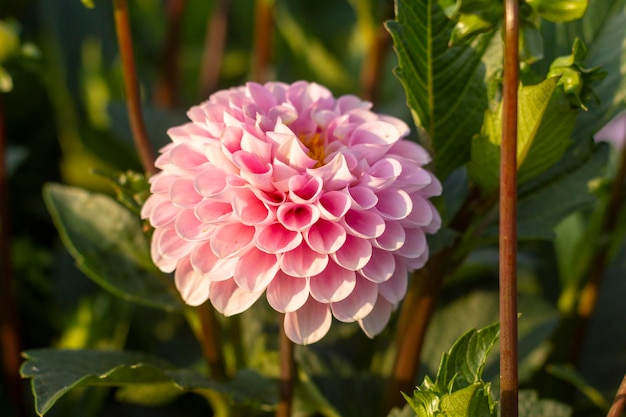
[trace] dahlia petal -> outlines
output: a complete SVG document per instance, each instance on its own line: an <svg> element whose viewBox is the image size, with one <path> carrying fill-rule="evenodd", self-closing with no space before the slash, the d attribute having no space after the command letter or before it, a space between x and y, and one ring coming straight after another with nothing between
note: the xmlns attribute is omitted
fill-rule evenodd
<svg viewBox="0 0 626 417"><path fill-rule="evenodd" d="M322 191L323 183L323 179L316 177L310 177L303 175L298 175L290 178L288 182L289 196L292 202L301 204L305 204L313 202L317 200Z"/></svg>
<svg viewBox="0 0 626 417"><path fill-rule="evenodd" d="M301 233L286 229L281 223L274 223L255 230L254 243L258 248L267 253L278 253L287 252L292 250L300 245L303 239Z"/></svg>
<svg viewBox="0 0 626 417"><path fill-rule="evenodd" d="M435 178L430 172L429 174L433 180L427 185L423 187L419 190L421 195L424 197L430 197L437 196L441 195L442 191L442 186L439 180Z"/></svg>
<svg viewBox="0 0 626 417"><path fill-rule="evenodd" d="M422 254L426 250L427 246L426 238L424 232L419 227L414 229L405 229L406 237L404 245L396 253L408 258L416 258Z"/></svg>
<svg viewBox="0 0 626 417"><path fill-rule="evenodd" d="M171 184L169 195L170 199L174 205L185 208L191 208L199 202L201 201L202 197L196 191L194 185L194 181L189 179L180 179Z"/></svg>
<svg viewBox="0 0 626 417"><path fill-rule="evenodd" d="M157 250L164 258L179 259L188 255L191 251L195 243L187 241L179 237L173 228L169 228L163 229L155 229L153 237L157 242Z"/></svg>
<svg viewBox="0 0 626 417"><path fill-rule="evenodd" d="M368 187L356 187L352 187L348 189L350 196L352 199L353 203L352 207L357 207L363 210L368 210L378 204L379 199L377 195Z"/></svg>
<svg viewBox="0 0 626 417"><path fill-rule="evenodd" d="M213 253L210 246L210 242L207 242L194 248L190 255L190 261L195 270L196 270L203 274L208 281L222 281L233 277L236 265L239 259L235 257L234 258L220 259Z"/></svg>
<svg viewBox="0 0 626 417"><path fill-rule="evenodd" d="M359 325L366 335L370 338L372 338L380 333L388 323L394 308L392 304L383 297L378 297L378 298L371 313L362 319L358 320Z"/></svg>
<svg viewBox="0 0 626 417"><path fill-rule="evenodd" d="M158 228L163 227L167 225L176 218L177 214L182 210L180 208L176 207L168 200L159 200L151 197L146 203L143 208L148 207L149 213L149 218L150 222L153 227ZM149 201L152 204L156 203L150 210L148 205ZM142 211L142 215L144 214Z"/></svg>
<svg viewBox="0 0 626 417"><path fill-rule="evenodd" d="M351 172L345 157L342 153L337 153L329 160L325 161L325 164L317 168L307 169L308 174L322 179L324 186L324 190L328 191L341 190L356 179Z"/></svg>
<svg viewBox="0 0 626 417"><path fill-rule="evenodd" d="M202 196L208 197L217 195L219 193L226 187L226 178L227 174L224 170L215 168L207 168L197 175L194 180L194 185L197 192Z"/></svg>
<svg viewBox="0 0 626 417"><path fill-rule="evenodd" d="M393 221L385 221L385 230L382 235L375 239L373 239L372 246L388 251L395 251L401 248L404 244L406 237L405 229L397 222Z"/></svg>
<svg viewBox="0 0 626 417"><path fill-rule="evenodd" d="M395 259L392 253L381 249L373 248L370 260L359 272L367 279L375 283L381 283L386 281L391 278L396 268Z"/></svg>
<svg viewBox="0 0 626 417"><path fill-rule="evenodd" d="M251 292L263 291L274 277L278 271L279 267L276 255L263 252L254 247L239 258L233 277L237 285L241 288Z"/></svg>
<svg viewBox="0 0 626 417"><path fill-rule="evenodd" d="M413 270L421 268L425 265L428 259L429 255L429 250L427 245L424 251L424 252L417 257L411 259L407 259L407 267L412 269Z"/></svg>
<svg viewBox="0 0 626 417"><path fill-rule="evenodd" d="M412 211L413 205L410 196L403 190L395 188L388 188L378 193L378 204L376 204L376 208L383 218L387 220L399 220L407 217Z"/></svg>
<svg viewBox="0 0 626 417"><path fill-rule="evenodd" d="M295 311L302 307L309 297L309 280L305 279L292 277L279 270L268 286L266 292L266 297L271 307L277 311L283 313Z"/></svg>
<svg viewBox="0 0 626 417"><path fill-rule="evenodd" d="M371 121L359 125L352 133L350 140L350 147L361 154L368 163L372 164L381 158L393 144L400 139L399 133L395 126L389 123L381 121Z"/></svg>
<svg viewBox="0 0 626 417"><path fill-rule="evenodd" d="M198 167L208 162L202 148L189 142L176 145L168 153L169 161L181 168L188 170Z"/></svg>
<svg viewBox="0 0 626 417"><path fill-rule="evenodd" d="M277 101L275 96L263 86L257 83L251 82L246 83L246 88L248 93L254 102L258 104L262 109L268 110L277 104Z"/></svg>
<svg viewBox="0 0 626 417"><path fill-rule="evenodd" d="M342 247L346 240L346 230L339 224L320 219L307 230L304 234L304 238L310 248L319 253L324 254L334 253Z"/></svg>
<svg viewBox="0 0 626 417"><path fill-rule="evenodd" d="M409 159L415 161L419 165L424 165L428 164L431 160L430 156L426 150L421 146L416 143L406 140L395 142L389 152L391 154L398 155Z"/></svg>
<svg viewBox="0 0 626 417"><path fill-rule="evenodd" d="M254 292L250 292L237 286L233 278L229 280L213 282L210 285L209 297L216 310L228 317L242 312L246 310L260 298L264 291Z"/></svg>
<svg viewBox="0 0 626 417"><path fill-rule="evenodd" d="M293 133L290 137L286 139L285 143L281 144L275 154L276 158L292 167L304 170L308 168L312 168L317 162L317 161L308 156L308 150Z"/></svg>
<svg viewBox="0 0 626 417"><path fill-rule="evenodd" d="M413 209L409 215L405 219L403 223L407 224L411 226L425 226L430 224L433 219L433 209L429 202L416 192L411 196L413 207Z"/></svg>
<svg viewBox="0 0 626 417"><path fill-rule="evenodd" d="M242 224L251 226L265 223L273 219L273 215L266 205L256 197L254 193L248 189L243 189L235 194L232 205L234 213Z"/></svg>
<svg viewBox="0 0 626 417"><path fill-rule="evenodd" d="M316 275L322 272L326 267L328 263L328 256L324 254L320 254L310 249L307 244L303 242L297 247L289 251L282 254L279 259L281 270L287 274L296 277L308 277Z"/></svg>
<svg viewBox="0 0 626 417"><path fill-rule="evenodd" d="M319 209L321 217L327 220L336 221L342 218L347 213L351 206L351 200L348 194L342 191L331 191L323 194L320 199L317 205Z"/></svg>
<svg viewBox="0 0 626 417"><path fill-rule="evenodd" d="M289 339L295 343L303 345L314 343L318 341L326 335L330 328L332 323L332 317L329 307L310 298L301 308L295 311L286 313L284 320L284 327L285 333Z"/></svg>
<svg viewBox="0 0 626 417"><path fill-rule="evenodd" d="M310 290L311 296L319 302L328 303L341 301L347 297L354 289L356 285L356 272L345 269L334 262L330 261L324 271L317 275L311 277L309 281L310 283Z"/></svg>
<svg viewBox="0 0 626 417"><path fill-rule="evenodd" d="M159 252L158 248L159 244L159 239L154 236L150 245L150 251L151 257L154 263L162 272L169 273L174 271L177 265L178 259L174 258L166 258ZM164 229L155 229L155 235L157 234L156 231L160 231Z"/></svg>
<svg viewBox="0 0 626 417"><path fill-rule="evenodd" d="M169 189L170 191L172 184L180 177L162 172L156 174L149 178L150 188L151 193L156 194L169 194Z"/></svg>
<svg viewBox="0 0 626 417"><path fill-rule="evenodd" d="M364 278L357 276L355 288L347 298L337 302L331 303L331 309L333 314L339 321L348 322L353 322L362 319L372 312L378 296L378 285Z"/></svg>
<svg viewBox="0 0 626 417"><path fill-rule="evenodd" d="M279 221L286 229L296 231L304 231L313 225L320 217L320 213L317 207L311 204L296 204L288 202L279 206L276 214Z"/></svg>
<svg viewBox="0 0 626 417"><path fill-rule="evenodd" d="M221 223L226 221L232 217L233 209L230 203L223 202L207 199L196 205L193 211L198 220L205 223Z"/></svg>
<svg viewBox="0 0 626 417"><path fill-rule="evenodd" d="M210 281L206 280L203 275L195 270L190 263L188 258L184 258L178 263L175 274L175 284L183 299L188 305L197 306L203 304L209 297Z"/></svg>
<svg viewBox="0 0 626 417"><path fill-rule="evenodd" d="M346 241L342 247L335 253L331 255L333 260L338 264L346 269L354 271L361 269L365 266L371 257L372 251L372 247L369 241L349 235L346 236Z"/></svg>
<svg viewBox="0 0 626 417"><path fill-rule="evenodd" d="M442 221L441 217L439 213L436 208L431 204L433 203L428 202L433 214L433 218L430 224L426 226L423 227L423 230L428 233L432 234L436 232L440 229Z"/></svg>
<svg viewBox="0 0 626 417"><path fill-rule="evenodd" d="M372 189L381 190L386 188L395 182L395 181L400 175L402 171L402 165L398 160L390 158L384 158L374 163L360 181L362 185Z"/></svg>
<svg viewBox="0 0 626 417"><path fill-rule="evenodd" d="M195 241L208 239L212 234L215 226L199 221L194 213L194 210L184 210L180 212L176 218L174 226L176 233L182 238L186 240Z"/></svg>
<svg viewBox="0 0 626 417"><path fill-rule="evenodd" d="M254 227L251 227L240 224L229 224L218 228L210 241L212 251L218 258L227 258L233 256L235 256L249 246L252 241L255 231Z"/></svg>
<svg viewBox="0 0 626 417"><path fill-rule="evenodd" d="M254 155L258 157L260 161L267 162L271 161L271 156L272 144L267 142L261 137L257 135L265 135L261 132L256 132L252 133L245 130L241 139L241 150Z"/></svg>
<svg viewBox="0 0 626 417"><path fill-rule="evenodd" d="M385 222L381 216L371 211L360 211L350 209L345 215L341 223L345 226L349 234L366 239L377 238L383 234L385 227Z"/></svg>
<svg viewBox="0 0 626 417"><path fill-rule="evenodd" d="M379 294L391 303L395 305L403 299L406 293L408 285L408 274L406 263L401 261L396 256L396 268L391 278L384 282L379 284L378 288ZM414 279L426 279L423 277L417 277Z"/></svg>
<svg viewBox="0 0 626 417"><path fill-rule="evenodd" d="M233 156L233 160L237 166L241 169L240 176L249 182L253 186L262 190L273 190L272 182L272 175L273 169L271 163L263 163L256 155L243 151L237 151Z"/></svg>

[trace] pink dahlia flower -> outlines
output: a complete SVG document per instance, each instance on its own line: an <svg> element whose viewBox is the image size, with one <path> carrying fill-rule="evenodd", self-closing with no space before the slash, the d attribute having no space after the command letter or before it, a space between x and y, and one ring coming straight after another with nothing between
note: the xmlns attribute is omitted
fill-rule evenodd
<svg viewBox="0 0 626 417"><path fill-rule="evenodd" d="M265 85L253 84L214 93L209 100L188 110L191 122L167 131L173 142L162 148L156 166L162 171L151 178L151 194L141 213L155 227L151 248L154 263L164 272L175 272L175 283L186 303L197 306L209 299L216 309L227 316L243 312L264 294L272 308L285 314L284 329L289 338L300 345L316 342L328 332L333 317L344 322L357 322L370 338L381 331L406 292L408 272L423 266L429 255L425 235L440 228L440 217L428 198L441 193L441 183L422 166L430 162L427 152L417 144L403 139L409 132L407 125L398 119L370 112L371 104L352 96L334 97L324 86L300 81L290 85L271 81Z"/></svg>

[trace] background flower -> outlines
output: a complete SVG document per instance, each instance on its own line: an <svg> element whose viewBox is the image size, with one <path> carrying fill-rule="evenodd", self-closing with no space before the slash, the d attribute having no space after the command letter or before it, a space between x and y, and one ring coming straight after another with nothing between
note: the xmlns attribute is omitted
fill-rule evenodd
<svg viewBox="0 0 626 417"><path fill-rule="evenodd" d="M371 104L352 96L335 97L321 85L301 81L290 85L273 82L262 85L253 83L213 94L209 100L187 112L191 122L168 130L172 142L164 147L155 165L162 171L151 178L151 194L141 213L155 228L152 244L152 257L161 270L175 273L175 283L186 303L197 306L209 299L216 309L226 315L238 314L248 308L265 293L271 307L286 314L284 325L287 336L296 343L306 344L320 340L329 330L333 316L343 322L357 322L370 338L380 332L406 292L408 272L423 266L429 255L425 235L439 229L440 217L428 198L441 193L439 180L422 167L431 160L423 147L403 139L410 131L401 120L371 112Z"/></svg>

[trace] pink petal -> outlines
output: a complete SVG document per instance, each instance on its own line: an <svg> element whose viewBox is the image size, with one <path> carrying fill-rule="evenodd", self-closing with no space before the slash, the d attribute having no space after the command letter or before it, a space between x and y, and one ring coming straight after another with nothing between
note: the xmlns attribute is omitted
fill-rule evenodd
<svg viewBox="0 0 626 417"><path fill-rule="evenodd" d="M256 292L264 290L279 270L279 267L276 255L264 253L254 247L239 258L233 277L237 285L241 288L251 292Z"/></svg>
<svg viewBox="0 0 626 417"><path fill-rule="evenodd" d="M210 286L210 299L215 309L226 316L231 316L245 311L257 301L263 293L263 291L255 292L249 292L237 286L233 279L222 281L212 282Z"/></svg>
<svg viewBox="0 0 626 417"><path fill-rule="evenodd" d="M379 294L381 296L388 300L392 304L397 304L403 299L406 293L408 284L408 273L406 264L396 257L396 268L391 278L378 286ZM427 279L424 277L416 277L413 279Z"/></svg>
<svg viewBox="0 0 626 417"><path fill-rule="evenodd" d="M429 163L431 159L427 151L421 146L413 142L407 140L403 140L395 143L389 151L392 154L401 156L416 162L419 165L425 165Z"/></svg>
<svg viewBox="0 0 626 417"><path fill-rule="evenodd" d="M175 145L168 153L170 162L184 169L190 170L208 162L204 153L203 149L198 146L188 142Z"/></svg>
<svg viewBox="0 0 626 417"><path fill-rule="evenodd" d="M233 210L230 203L217 201L206 199L195 206L194 211L195 216L202 222L207 223L221 223L226 221L232 217Z"/></svg>
<svg viewBox="0 0 626 417"><path fill-rule="evenodd" d="M308 168L312 168L317 162L317 161L309 157L307 148L302 144L295 134L291 131L291 135L284 138L282 143L277 150L275 154L276 158L290 166L299 169L304 170ZM273 138L276 138L276 134L273 135L267 134Z"/></svg>
<svg viewBox="0 0 626 417"><path fill-rule="evenodd" d="M284 204L278 207L277 214L277 218L286 229L296 231L302 231L307 229L313 225L320 217L320 212L316 206L309 204L284 203Z"/></svg>
<svg viewBox="0 0 626 417"><path fill-rule="evenodd" d="M183 210L178 215L175 222L175 229L177 234L182 238L186 240L196 240L196 241L208 239L216 228L212 225L200 222L195 215L193 210Z"/></svg>
<svg viewBox="0 0 626 417"><path fill-rule="evenodd" d="M322 179L315 177L310 177L303 175L298 175L290 178L288 182L289 194L291 201L302 204L313 202L317 200L322 191L323 182Z"/></svg>
<svg viewBox="0 0 626 417"><path fill-rule="evenodd" d="M233 224L227 225L218 228L215 233L210 242L213 253L220 258L227 258L232 256L236 256L239 252L243 251L252 241L255 231L254 227L245 226L237 223Z"/></svg>
<svg viewBox="0 0 626 417"><path fill-rule="evenodd" d="M427 246L427 242L424 233L421 229L418 228L414 229L406 229L406 237L404 245L396 253L403 256L409 258L416 258L422 254L426 250Z"/></svg>
<svg viewBox="0 0 626 417"><path fill-rule="evenodd" d="M329 307L310 298L301 308L293 312L285 313L284 326L285 333L289 339L295 343L303 345L314 343L318 341L325 336L331 327L332 319Z"/></svg>
<svg viewBox="0 0 626 417"><path fill-rule="evenodd" d="M202 197L196 192L193 179L179 179L172 184L170 188L169 195L170 199L174 205L184 208L193 208L196 204L202 200Z"/></svg>
<svg viewBox="0 0 626 417"><path fill-rule="evenodd" d="M347 193L343 191L331 191L323 194L320 199L317 206L319 209L321 217L327 220L335 221L341 219L347 212L350 208L351 204L351 199Z"/></svg>
<svg viewBox="0 0 626 417"><path fill-rule="evenodd" d="M332 159L325 164L317 168L307 170L308 174L321 178L323 182L325 190L330 191L341 190L356 179L349 169L345 156L341 153L336 153Z"/></svg>
<svg viewBox="0 0 626 417"><path fill-rule="evenodd" d="M248 189L242 189L234 195L232 206L234 212L239 220L245 225L253 226L255 225L259 225L273 219L273 215L266 205L260 200L256 196L253 192Z"/></svg>
<svg viewBox="0 0 626 417"><path fill-rule="evenodd" d="M346 298L354 289L356 285L356 272L345 269L334 262L330 261L323 272L310 278L310 288L311 296L321 303L328 303L340 301Z"/></svg>
<svg viewBox="0 0 626 417"><path fill-rule="evenodd" d="M194 184L196 191L203 196L214 196L221 192L226 187L226 178L227 172L221 169L213 168L207 168L200 173L195 177Z"/></svg>
<svg viewBox="0 0 626 417"><path fill-rule="evenodd" d="M155 194L147 200L142 209L142 217L144 214L144 210L146 211L151 224L153 227L158 228L168 225L176 216L181 210L180 208L176 207L167 199L160 200L162 199L153 198L157 196ZM150 206L155 203L154 207Z"/></svg>
<svg viewBox="0 0 626 417"><path fill-rule="evenodd" d="M374 248L372 251L372 255L369 262L359 271L365 278L375 283L381 283L391 278L395 270L395 260L393 254L390 252Z"/></svg>
<svg viewBox="0 0 626 417"><path fill-rule="evenodd" d="M161 229L156 229L153 235L153 240L156 240L158 252L165 258L178 259L188 255L196 243L187 241L179 237L173 228L165 228L167 229L159 228Z"/></svg>
<svg viewBox="0 0 626 417"><path fill-rule="evenodd" d="M263 251L269 253L279 253L291 251L301 244L303 239L301 233L285 229L283 225L279 223L274 223L267 226L257 228L254 238L254 244Z"/></svg>
<svg viewBox="0 0 626 417"><path fill-rule="evenodd" d="M279 270L275 277L269 284L266 291L266 295L268 302L272 308L279 312L283 313L296 311L303 306L309 296L309 279L305 279L292 277Z"/></svg>
<svg viewBox="0 0 626 417"><path fill-rule="evenodd" d="M150 246L150 251L151 257L155 265L163 272L170 273L174 271L176 267L178 259L174 258L168 258L164 257L159 251L158 247L159 245L159 241L157 237L157 231L160 231L164 229L156 229L152 240Z"/></svg>
<svg viewBox="0 0 626 417"><path fill-rule="evenodd" d="M178 265L175 274L175 284L183 299L186 303L193 306L197 306L204 303L209 297L209 293L210 281L204 278L202 274L196 271L191 265L188 258L183 258Z"/></svg>
<svg viewBox="0 0 626 417"><path fill-rule="evenodd" d="M374 163L372 166L363 177L360 182L362 185L373 189L380 190L386 188L395 182L395 181L400 175L402 171L402 165L398 160L390 158L384 158Z"/></svg>
<svg viewBox="0 0 626 417"><path fill-rule="evenodd" d="M357 207L363 210L367 210L375 206L378 202L378 198L376 194L370 189L366 187L352 187L348 190L352 199L353 203L352 207Z"/></svg>
<svg viewBox="0 0 626 417"><path fill-rule="evenodd" d="M358 321L360 326L366 335L370 338L372 338L384 330L391 316L394 306L382 297L378 297L373 310L364 318Z"/></svg>
<svg viewBox="0 0 626 417"><path fill-rule="evenodd" d="M432 206L428 202L428 201L418 194L415 193L411 196L412 200L413 208L410 214L404 219L403 223L412 226L424 226L429 225L433 218L433 210Z"/></svg>
<svg viewBox="0 0 626 417"><path fill-rule="evenodd" d="M268 110L277 104L276 96L269 91L263 86L259 84L252 82L246 83L246 88L248 93L254 102L258 104L262 109Z"/></svg>
<svg viewBox="0 0 626 417"><path fill-rule="evenodd" d="M331 255L334 261L341 266L347 269L355 271L364 267L371 257L372 251L372 247L369 241L349 235L347 235L346 241L342 247L335 253Z"/></svg>
<svg viewBox="0 0 626 417"><path fill-rule="evenodd" d="M207 242L194 248L190 255L190 260L191 264L194 268L205 276L208 281L220 281L232 278L238 261L238 258L221 259L215 256L212 251L210 246L210 242Z"/></svg>
<svg viewBox="0 0 626 417"><path fill-rule="evenodd" d="M389 188L378 193L379 200L376 208L385 220L397 220L406 218L411 213L413 206L410 196L405 191L394 188Z"/></svg>
<svg viewBox="0 0 626 417"><path fill-rule="evenodd" d="M326 267L328 263L328 256L326 255L317 253L310 249L306 243L301 243L299 246L289 251L282 254L279 258L281 270L287 274L296 277L308 277L316 275L322 272Z"/></svg>
<svg viewBox="0 0 626 417"><path fill-rule="evenodd" d="M364 278L357 276L356 285L352 292L348 297L341 301L337 302L331 304L332 314L339 320L345 322L353 322L361 319L367 316L373 309L378 296L378 285Z"/></svg>
<svg viewBox="0 0 626 417"><path fill-rule="evenodd" d="M621 112L610 121L594 135L595 142L602 141L613 144L618 150L622 149L626 140L626 112Z"/></svg>
<svg viewBox="0 0 626 417"><path fill-rule="evenodd" d="M373 246L384 250L391 251L395 251L402 247L405 241L406 235L405 230L398 222L392 221L385 221L385 230L382 235L377 238L373 240Z"/></svg>
<svg viewBox="0 0 626 417"><path fill-rule="evenodd" d="M263 190L273 190L272 179L272 165L269 163L263 163L256 155L243 151L237 151L233 156L233 160L240 169L240 176L246 180L256 188Z"/></svg>
<svg viewBox="0 0 626 417"><path fill-rule="evenodd" d="M385 227L385 222L381 216L371 211L360 211L351 209L346 214L342 222L348 232L352 235L366 239L377 238L383 234Z"/></svg>
<svg viewBox="0 0 626 417"><path fill-rule="evenodd" d="M304 234L304 238L310 248L319 253L326 254L334 253L342 247L346 240L346 232L344 228L338 224L320 219L307 230Z"/></svg>

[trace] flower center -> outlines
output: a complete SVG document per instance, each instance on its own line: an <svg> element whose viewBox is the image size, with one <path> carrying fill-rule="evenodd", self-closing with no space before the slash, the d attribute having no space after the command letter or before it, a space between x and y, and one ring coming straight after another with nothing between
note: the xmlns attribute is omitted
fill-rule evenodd
<svg viewBox="0 0 626 417"><path fill-rule="evenodd" d="M299 137L300 141L309 149L308 156L318 161L314 167L317 168L324 165L325 153L324 142L319 133L314 134L316 135L305 137Z"/></svg>

